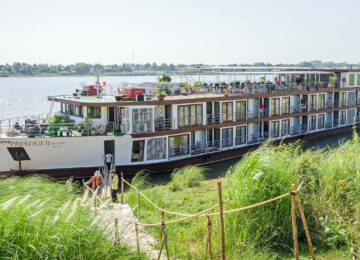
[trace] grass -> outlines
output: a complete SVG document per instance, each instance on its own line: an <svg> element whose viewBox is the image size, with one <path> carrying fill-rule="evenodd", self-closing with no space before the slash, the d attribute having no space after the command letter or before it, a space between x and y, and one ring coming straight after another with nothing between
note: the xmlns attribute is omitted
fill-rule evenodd
<svg viewBox="0 0 360 260"><path fill-rule="evenodd" d="M292 183L298 184L304 182L300 195L315 249L315 253L325 259L344 259L350 257L350 247L359 247L360 235L360 143L357 135L354 131L354 138L337 148L320 151L302 150L299 144L273 146L268 143L246 156L227 172L224 182L224 199L231 198L232 200L224 206L226 210L250 205L289 192ZM227 255L229 259L288 259L293 257L293 248L290 208L291 208L290 196L271 204L225 216ZM192 172L205 172L187 168L180 170L179 178L173 178L172 182L165 185L149 187L141 191L160 207L163 203L168 210L190 214L199 212L218 203L217 180L197 181L198 185L194 187L185 184L184 176L190 176ZM186 259L203 259L205 255L206 218L198 218L193 220L166 226L169 239L170 255ZM162 215L145 201L141 199L141 221L145 223L159 223ZM217 258L220 256L221 248L218 217L214 217L212 234L213 250ZM300 250L303 258L309 258L307 244L299 213L297 213L297 221ZM125 200L134 208L137 204L137 194L131 190L126 193ZM150 228L149 231L159 239L160 228ZM166 214L166 221L181 218ZM174 185L182 187L174 189Z"/></svg>
<svg viewBox="0 0 360 260"><path fill-rule="evenodd" d="M94 219L94 215L90 208L84 204L80 196L67 194L64 182L55 182L44 177L37 176L28 178L13 177L0 181L0 259L137 259L135 254L125 247L114 245L100 229L92 223ZM76 191L80 191L77 186Z"/></svg>

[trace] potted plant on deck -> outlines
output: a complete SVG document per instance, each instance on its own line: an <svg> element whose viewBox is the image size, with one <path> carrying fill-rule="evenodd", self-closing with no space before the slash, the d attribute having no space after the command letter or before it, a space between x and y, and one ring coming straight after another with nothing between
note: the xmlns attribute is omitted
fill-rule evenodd
<svg viewBox="0 0 360 260"><path fill-rule="evenodd" d="M229 95L230 91L230 89L227 89L227 88L223 90L225 98L226 97Z"/></svg>
<svg viewBox="0 0 360 260"><path fill-rule="evenodd" d="M160 100L164 100L164 99L167 95L165 92L159 91L157 92L156 93L156 97Z"/></svg>

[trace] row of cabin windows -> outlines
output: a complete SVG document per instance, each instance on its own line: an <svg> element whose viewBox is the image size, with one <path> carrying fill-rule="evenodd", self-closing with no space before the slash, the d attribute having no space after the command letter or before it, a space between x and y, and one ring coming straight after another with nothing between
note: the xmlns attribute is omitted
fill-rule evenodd
<svg viewBox="0 0 360 260"><path fill-rule="evenodd" d="M173 136L168 137L169 153L169 157L171 158L190 154L190 141L189 134ZM154 138L148 139L147 148L147 160L158 160L166 158L166 137L161 137L159 138ZM144 161L145 140L137 140L133 141L131 162L139 162ZM229 147L233 145L233 128L222 129L223 136L222 139L222 147ZM237 126L236 129L235 144L237 145L246 144L246 126Z"/></svg>
<svg viewBox="0 0 360 260"><path fill-rule="evenodd" d="M280 115L280 98L272 98L271 101L271 115ZM290 112L290 97L283 97L282 100L282 114L289 114Z"/></svg>
<svg viewBox="0 0 360 260"><path fill-rule="evenodd" d="M68 115L80 117L83 117L83 106L68 104L61 103L61 113ZM99 107L87 107L87 117L90 118L101 118L101 108Z"/></svg>

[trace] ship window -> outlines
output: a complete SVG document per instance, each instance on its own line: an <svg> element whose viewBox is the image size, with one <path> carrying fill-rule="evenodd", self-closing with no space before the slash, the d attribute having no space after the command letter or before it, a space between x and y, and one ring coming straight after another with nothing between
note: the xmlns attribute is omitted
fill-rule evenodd
<svg viewBox="0 0 360 260"><path fill-rule="evenodd" d="M70 104L69 107L69 115L75 115L75 106Z"/></svg>
<svg viewBox="0 0 360 260"><path fill-rule="evenodd" d="M278 98L272 98L271 101L271 114L272 116L277 115L281 114L280 113L280 99Z"/></svg>
<svg viewBox="0 0 360 260"><path fill-rule="evenodd" d="M132 154L131 162L139 162L144 160L144 147L145 141L143 140L139 140L137 141L133 141Z"/></svg>
<svg viewBox="0 0 360 260"><path fill-rule="evenodd" d="M189 148L189 135L187 134L185 135L173 136L169 137L169 156L170 158L174 157L181 156L189 154L190 149Z"/></svg>
<svg viewBox="0 0 360 260"><path fill-rule="evenodd" d="M246 101L240 101L236 102L236 119L237 121L246 120Z"/></svg>
<svg viewBox="0 0 360 260"><path fill-rule="evenodd" d="M318 117L318 129L323 129L324 127L324 117L325 119L324 114L319 114Z"/></svg>
<svg viewBox="0 0 360 260"><path fill-rule="evenodd" d="M325 107L325 94L319 94L318 107L318 109L324 109Z"/></svg>
<svg viewBox="0 0 360 260"><path fill-rule="evenodd" d="M346 106L346 101L347 93L346 92L342 92L340 95L340 104L341 108L342 106Z"/></svg>
<svg viewBox="0 0 360 260"><path fill-rule="evenodd" d="M271 137L279 137L280 133L279 132L279 121L272 121L271 124Z"/></svg>
<svg viewBox="0 0 360 260"><path fill-rule="evenodd" d="M282 120L281 123L281 130L282 136L287 135L291 134L290 133L290 120L288 119L284 120Z"/></svg>
<svg viewBox="0 0 360 260"><path fill-rule="evenodd" d="M189 105L185 106L179 106L178 109L178 128L182 128L191 126L202 125L203 111L203 106L201 105Z"/></svg>
<svg viewBox="0 0 360 260"><path fill-rule="evenodd" d="M90 118L101 118L101 108L99 107L88 107L87 110L87 116Z"/></svg>
<svg viewBox="0 0 360 260"><path fill-rule="evenodd" d="M317 96L315 95L310 95L310 111L316 110L316 104Z"/></svg>
<svg viewBox="0 0 360 260"><path fill-rule="evenodd" d="M283 97L282 100L282 114L290 114L290 98L288 97Z"/></svg>
<svg viewBox="0 0 360 260"><path fill-rule="evenodd" d="M311 117L310 115L310 130L316 130L316 115L312 115Z"/></svg>
<svg viewBox="0 0 360 260"><path fill-rule="evenodd" d="M340 111L340 124L345 124L346 122L346 111Z"/></svg>
<svg viewBox="0 0 360 260"><path fill-rule="evenodd" d="M225 147L231 147L233 144L233 128L225 128L227 129L222 129L222 145L223 149Z"/></svg>
<svg viewBox="0 0 360 260"><path fill-rule="evenodd" d="M222 105L222 120L223 122L232 121L233 119L233 102L223 102Z"/></svg>
<svg viewBox="0 0 360 260"><path fill-rule="evenodd" d="M350 74L349 77L349 84L350 86L354 86L355 80L355 74Z"/></svg>
<svg viewBox="0 0 360 260"><path fill-rule="evenodd" d="M83 110L82 106L76 105L75 106L75 116L83 117L82 116L82 108Z"/></svg>
<svg viewBox="0 0 360 260"><path fill-rule="evenodd" d="M236 127L236 145L238 145L245 144L246 142L246 126L238 126L240 127Z"/></svg>
<svg viewBox="0 0 360 260"><path fill-rule="evenodd" d="M357 74L357 85L360 85L360 74Z"/></svg>
<svg viewBox="0 0 360 260"><path fill-rule="evenodd" d="M142 108L140 109L132 109L132 132L135 133L152 132L153 130L153 121L154 123L153 116L153 109L151 108Z"/></svg>
<svg viewBox="0 0 360 260"><path fill-rule="evenodd" d="M147 160L156 160L165 159L166 157L166 137L162 137L158 138L152 138L147 140Z"/></svg>

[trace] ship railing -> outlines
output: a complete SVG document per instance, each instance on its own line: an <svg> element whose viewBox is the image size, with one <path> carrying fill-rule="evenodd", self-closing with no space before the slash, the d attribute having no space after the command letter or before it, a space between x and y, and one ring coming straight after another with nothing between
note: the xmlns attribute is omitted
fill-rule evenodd
<svg viewBox="0 0 360 260"><path fill-rule="evenodd" d="M107 135L113 135L115 132L114 123L100 124L95 125L90 123L85 123L83 122L78 124L74 123L37 123L34 122L26 124L22 124L14 123L16 124L2 126L0 138L17 137L19 138L24 137L32 138L47 137L75 137L84 136Z"/></svg>
<svg viewBox="0 0 360 260"><path fill-rule="evenodd" d="M9 118L0 120L0 130L1 132L1 127L10 126L16 124L32 124L47 123L50 117L57 115L60 115L61 113L60 111L49 114L49 113L36 114L18 117Z"/></svg>

